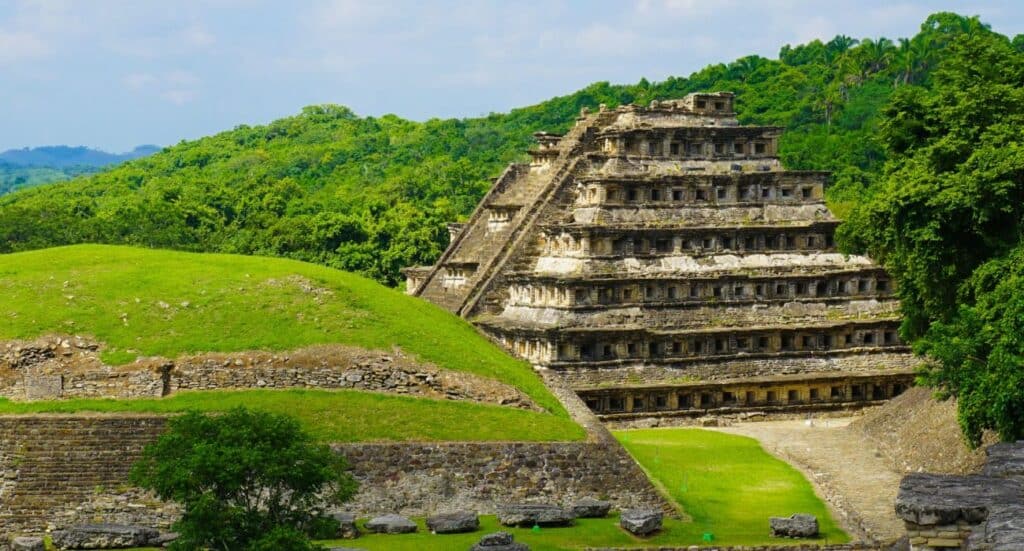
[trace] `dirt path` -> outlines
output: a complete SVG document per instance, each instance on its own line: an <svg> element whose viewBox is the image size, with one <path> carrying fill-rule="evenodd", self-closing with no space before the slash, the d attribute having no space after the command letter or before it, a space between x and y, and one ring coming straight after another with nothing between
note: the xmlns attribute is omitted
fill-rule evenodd
<svg viewBox="0 0 1024 551"><path fill-rule="evenodd" d="M712 429L752 437L760 441L765 450L799 468L814 485L819 495L827 501L841 524L852 536L880 542L889 542L903 535L903 524L895 517L893 506L902 473L897 473L871 442L855 431L845 429L852 419L816 419L809 425L807 421L799 420L744 423Z"/></svg>

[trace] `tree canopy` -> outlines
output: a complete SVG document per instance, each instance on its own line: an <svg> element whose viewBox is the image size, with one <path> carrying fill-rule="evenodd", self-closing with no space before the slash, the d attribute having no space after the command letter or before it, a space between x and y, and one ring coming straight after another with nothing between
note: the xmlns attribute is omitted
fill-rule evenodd
<svg viewBox="0 0 1024 551"><path fill-rule="evenodd" d="M904 316L903 336L916 342L916 350L938 361L927 373L928 380L959 399L959 421L969 441L977 446L985 429L995 430L1005 440L1024 438L1024 175L1024 58L1019 41L974 28L949 43L948 55L939 61L930 86L909 86L898 89L885 109L879 135L890 159L876 183L867 190L868 199L854 208L850 220L840 228L840 242L851 250L865 251L883 264L897 278Z"/></svg>
<svg viewBox="0 0 1024 551"><path fill-rule="evenodd" d="M238 408L221 415L209 415L193 412L171 419L166 433L145 449L143 457L133 466L131 481L154 491L161 499L178 502L184 509L183 517L173 525L180 537L172 544L174 549L222 549L227 550L314 549L306 536L319 530L326 520L324 507L344 502L354 494L357 485L348 473L344 458L303 431L297 421L285 415Z"/></svg>

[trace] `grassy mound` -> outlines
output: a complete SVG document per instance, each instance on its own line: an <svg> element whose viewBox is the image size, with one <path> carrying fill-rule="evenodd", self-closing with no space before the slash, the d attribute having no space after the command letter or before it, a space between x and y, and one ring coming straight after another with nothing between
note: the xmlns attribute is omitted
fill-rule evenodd
<svg viewBox="0 0 1024 551"><path fill-rule="evenodd" d="M818 518L822 540L832 543L845 543L849 537L837 526L824 503L816 496L810 483L795 469L764 451L755 439L698 429L647 429L615 432L616 436L653 479L662 485L665 491L682 506L693 522L687 525L694 538L689 543L699 543L704 533L713 534L715 543L723 545L755 545L770 543L768 521L770 516L788 516L794 513L810 513Z"/></svg>
<svg viewBox="0 0 1024 551"><path fill-rule="evenodd" d="M560 405L526 363L511 357L476 332L471 325L433 305L352 274L301 262L270 258L191 253L100 245L80 245L0 256L0 339L31 338L50 333L89 335L107 344L104 361L124 365L139 356L163 356L172 358L185 353L296 349L310 345L336 343L389 351L396 345L407 353L441 367L489 377L516 386L548 410L564 414Z"/></svg>
<svg viewBox="0 0 1024 551"><path fill-rule="evenodd" d="M475 331L471 325L441 309L356 275L296 261L244 256L201 254L110 246L82 245L0 256L0 339L30 338L53 333L88 335L107 344L103 360L115 364L127 363L142 355L173 357L188 353L256 350L285 351L313 345L334 343L388 351L397 346L410 355L444 368L476 374L516 386L551 413L538 413L503 407L350 391L254 390L179 393L164 399L112 400L71 400L22 404L0 401L0 413L75 412L175 412L190 409L218 411L242 404L295 415L317 436L330 441L415 440L579 440L585 436L526 363L512 358Z"/></svg>
<svg viewBox="0 0 1024 551"><path fill-rule="evenodd" d="M110 400L84 399L38 402L11 402L0 399L0 414L111 412L173 413L187 410L224 411L233 407L244 406L290 415L298 419L308 431L323 441L336 442L399 441L559 441L584 439L584 431L567 417L499 406L399 396L348 390L260 390L183 392L161 399Z"/></svg>

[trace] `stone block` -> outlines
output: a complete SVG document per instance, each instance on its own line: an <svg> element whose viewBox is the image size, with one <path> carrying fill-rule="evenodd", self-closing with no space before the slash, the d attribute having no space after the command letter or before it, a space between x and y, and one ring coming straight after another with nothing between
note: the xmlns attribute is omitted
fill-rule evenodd
<svg viewBox="0 0 1024 551"><path fill-rule="evenodd" d="M630 509L622 511L620 518L620 526L627 531L635 535L646 536L654 533L662 528L663 513L655 509Z"/></svg>
<svg viewBox="0 0 1024 551"><path fill-rule="evenodd" d="M556 505L528 503L524 504L507 504L499 507L497 516L500 523L505 526L531 527L535 525L540 526L568 526L572 524L575 518L572 512Z"/></svg>
<svg viewBox="0 0 1024 551"><path fill-rule="evenodd" d="M426 523L429 529L436 534L445 534L471 532L476 531L479 527L479 519L475 513L465 511L455 512L432 515L426 519Z"/></svg>
<svg viewBox="0 0 1024 551"><path fill-rule="evenodd" d="M483 536L479 542L471 547L470 551L529 551L529 547L524 544L514 542L514 538L512 534L505 532L497 532Z"/></svg>
<svg viewBox="0 0 1024 551"><path fill-rule="evenodd" d="M60 530L55 530L51 535L52 541L55 547L60 550L79 549L108 549L138 547L143 547L149 545L160 536L159 532L153 528L129 525L111 524L92 524L72 527Z"/></svg>
<svg viewBox="0 0 1024 551"><path fill-rule="evenodd" d="M772 517L769 519L770 529L770 536L775 537L808 538L818 537L819 529L818 522L815 516L809 514L797 513L787 517Z"/></svg>
<svg viewBox="0 0 1024 551"><path fill-rule="evenodd" d="M329 516L338 522L339 526L336 536L345 539L351 539L359 537L359 531L356 525L356 518L355 514L336 511L329 513Z"/></svg>
<svg viewBox="0 0 1024 551"><path fill-rule="evenodd" d="M607 516L611 506L611 502L588 498L584 498L574 503L571 509L574 514L577 518L603 518Z"/></svg>
<svg viewBox="0 0 1024 551"><path fill-rule="evenodd" d="M1020 483L1013 480L978 475L962 476L952 476L921 473L912 473L904 477L901 481L895 507L897 516L906 521L921 525L931 526L956 524L961 520L971 524L981 523L988 515L989 508L996 504L1018 502L1023 491Z"/></svg>
<svg viewBox="0 0 1024 551"><path fill-rule="evenodd" d="M961 540L957 538L928 538L927 545L931 547L944 548L955 548L959 549L961 546Z"/></svg>
<svg viewBox="0 0 1024 551"><path fill-rule="evenodd" d="M43 539L38 537L27 537L24 536L20 537L15 537L11 542L11 547L12 551L45 551L45 547Z"/></svg>
<svg viewBox="0 0 1024 551"><path fill-rule="evenodd" d="M409 519L403 516L395 514L388 514L373 518L366 523L366 528L371 531L376 533L395 534L409 533L417 531L417 525Z"/></svg>

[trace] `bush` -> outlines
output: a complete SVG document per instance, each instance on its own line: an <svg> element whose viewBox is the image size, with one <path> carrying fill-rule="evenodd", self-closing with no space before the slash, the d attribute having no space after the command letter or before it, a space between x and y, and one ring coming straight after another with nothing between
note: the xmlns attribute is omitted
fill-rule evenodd
<svg viewBox="0 0 1024 551"><path fill-rule="evenodd" d="M348 500L355 492L356 484L348 473L346 461L326 445L315 442L293 418L283 415L238 408L221 415L207 415L191 412L171 420L167 432L145 449L143 456L132 468L132 482L155 492L161 499L179 502L184 508L183 516L173 527L180 535L173 549L196 549L207 548L228 550L283 549L315 549L309 542L309 534L322 528L325 508Z"/></svg>

